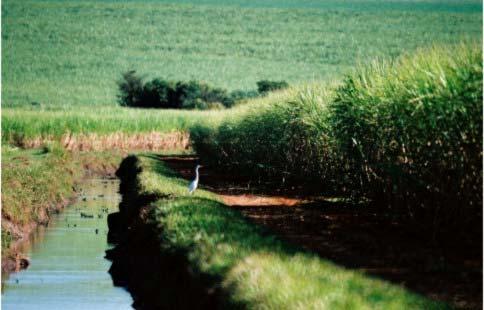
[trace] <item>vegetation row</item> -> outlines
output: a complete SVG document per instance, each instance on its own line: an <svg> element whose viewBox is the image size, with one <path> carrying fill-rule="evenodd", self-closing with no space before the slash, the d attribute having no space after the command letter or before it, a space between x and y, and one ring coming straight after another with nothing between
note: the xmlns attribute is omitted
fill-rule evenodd
<svg viewBox="0 0 484 310"><path fill-rule="evenodd" d="M327 88L314 86L283 93L285 98L268 104L263 108L252 109L217 126L194 126L191 131L192 144L203 161L215 167L258 178L301 184L305 187L357 200L372 201L388 212L411 219L433 234L454 228L479 229L482 212L482 63L480 45L461 45L447 47L437 47L402 57L395 61L379 61L360 68L346 77L340 86Z"/></svg>
<svg viewBox="0 0 484 310"><path fill-rule="evenodd" d="M203 82L191 80L187 82L179 81L177 82L156 78L144 84L142 77L136 75L136 71L132 70L122 74L122 78L118 83L118 102L122 106L145 108L184 109L201 109L199 110L229 108L235 104L250 98L264 95L270 91L287 88L289 85L284 81L272 81L264 80L257 82L258 91L246 91L240 90L234 91L229 94L225 89L213 87Z"/></svg>
<svg viewBox="0 0 484 310"><path fill-rule="evenodd" d="M117 106L92 108L85 106L81 107L62 109L49 109L44 107L18 108L8 108L2 109L2 143L6 143L19 146L24 146L35 140L50 140L60 142L63 137L96 134L101 136L118 133L133 135L139 133L149 133L153 132L162 133L177 131L187 131L189 127L196 123L217 121L223 117L224 110L199 111L185 110L168 110L154 109L150 110L142 109L128 109Z"/></svg>
<svg viewBox="0 0 484 310"><path fill-rule="evenodd" d="M222 290L221 308L280 309L391 309L413 308L418 309L446 309L446 305L433 302L395 285L369 277L361 272L345 269L315 255L290 246L245 220L240 213L222 204L214 194L198 189L192 196L187 193L188 182L178 177L157 158L149 156L132 156L125 159L117 173L126 190L123 194L123 200L139 201L139 205L131 203L119 206L125 217L130 213L135 223L143 213L147 223L156 228L152 233L159 244L157 251L168 257L176 253L183 253L183 258L170 260L169 273L177 269L176 265L187 261L191 276L196 279L208 279L202 282L213 295ZM150 274L147 278L151 281L159 277L160 285L150 285L148 289L151 296L156 296L159 304L176 308L187 308L187 304L198 305L197 301L185 298L193 286L185 279L180 281L180 273L172 277L179 282L178 288L168 295L165 282L171 276ZM142 207L147 205L146 198L151 197L151 211L140 211ZM131 224L123 227L126 234L133 233ZM212 303L211 308L218 308Z"/></svg>

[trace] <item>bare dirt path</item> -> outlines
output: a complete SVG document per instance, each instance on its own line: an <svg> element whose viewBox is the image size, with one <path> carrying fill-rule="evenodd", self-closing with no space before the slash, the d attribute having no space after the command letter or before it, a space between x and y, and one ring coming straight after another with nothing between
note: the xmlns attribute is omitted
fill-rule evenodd
<svg viewBox="0 0 484 310"><path fill-rule="evenodd" d="M216 173L206 167L200 170L200 186L220 195L227 205L238 210L247 218L257 224L262 225L271 233L295 245L317 254L321 257L349 268L362 270L368 274L394 282L434 299L445 301L458 308L469 309L482 309L482 236L476 236L475 240L463 240L456 244L436 245L424 240L421 236L406 229L405 225L367 207L331 202L321 197L298 195L298 189L289 190L273 189L268 183L258 187L236 176ZM178 172L184 178L193 180L196 158L191 156L169 157L159 157L171 168Z"/></svg>

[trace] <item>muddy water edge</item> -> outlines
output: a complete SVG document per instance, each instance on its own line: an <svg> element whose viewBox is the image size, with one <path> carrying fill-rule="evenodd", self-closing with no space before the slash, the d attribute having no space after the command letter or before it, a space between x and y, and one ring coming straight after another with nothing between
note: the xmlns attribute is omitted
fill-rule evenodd
<svg viewBox="0 0 484 310"><path fill-rule="evenodd" d="M119 181L111 179L89 179L81 184L78 200L68 207L60 214L53 216L48 226L39 226L29 241L22 245L22 250L30 258L30 265L28 269L12 274L2 282L2 309L105 309L131 309L132 299L129 293L119 287L115 287L108 271L111 263L104 258L105 251L110 248L107 242L107 235L108 231L106 219L108 214L117 210L120 199L118 192Z"/></svg>

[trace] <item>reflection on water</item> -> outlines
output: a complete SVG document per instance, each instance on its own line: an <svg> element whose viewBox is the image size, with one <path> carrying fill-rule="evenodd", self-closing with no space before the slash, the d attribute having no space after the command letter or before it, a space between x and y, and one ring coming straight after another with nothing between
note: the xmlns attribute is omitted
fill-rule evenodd
<svg viewBox="0 0 484 310"><path fill-rule="evenodd" d="M119 184L117 180L107 180L95 179L87 182L82 186L80 197L77 202L67 208L59 215L54 217L47 227L40 227L30 242L23 245L24 251L30 259L31 264L27 270L12 274L3 286L1 304L3 309L118 309L131 309L132 299L129 293L122 288L114 287L110 276L107 272L111 263L104 259L105 251L108 247L106 239L108 230L106 220L108 213L116 212L120 198L117 192Z"/></svg>

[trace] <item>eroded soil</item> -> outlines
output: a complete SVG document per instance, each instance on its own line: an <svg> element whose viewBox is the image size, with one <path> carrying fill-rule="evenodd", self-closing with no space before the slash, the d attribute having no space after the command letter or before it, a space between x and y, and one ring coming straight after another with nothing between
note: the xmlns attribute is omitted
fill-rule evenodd
<svg viewBox="0 0 484 310"><path fill-rule="evenodd" d="M323 197L298 195L298 189L284 190L271 188L269 184L255 185L234 175L225 175L213 172L208 166L200 169L200 187L219 194L227 205L238 210L247 218L257 224L262 225L270 232L295 245L348 268L361 270L368 274L399 284L433 299L444 301L458 308L469 309L482 309L482 234L474 238L446 244L436 244L407 229L407 225L374 210L369 206L360 206L339 202L332 202ZM166 157L159 157L171 168L178 172L184 178L193 180L196 158L187 156L183 157Z"/></svg>

